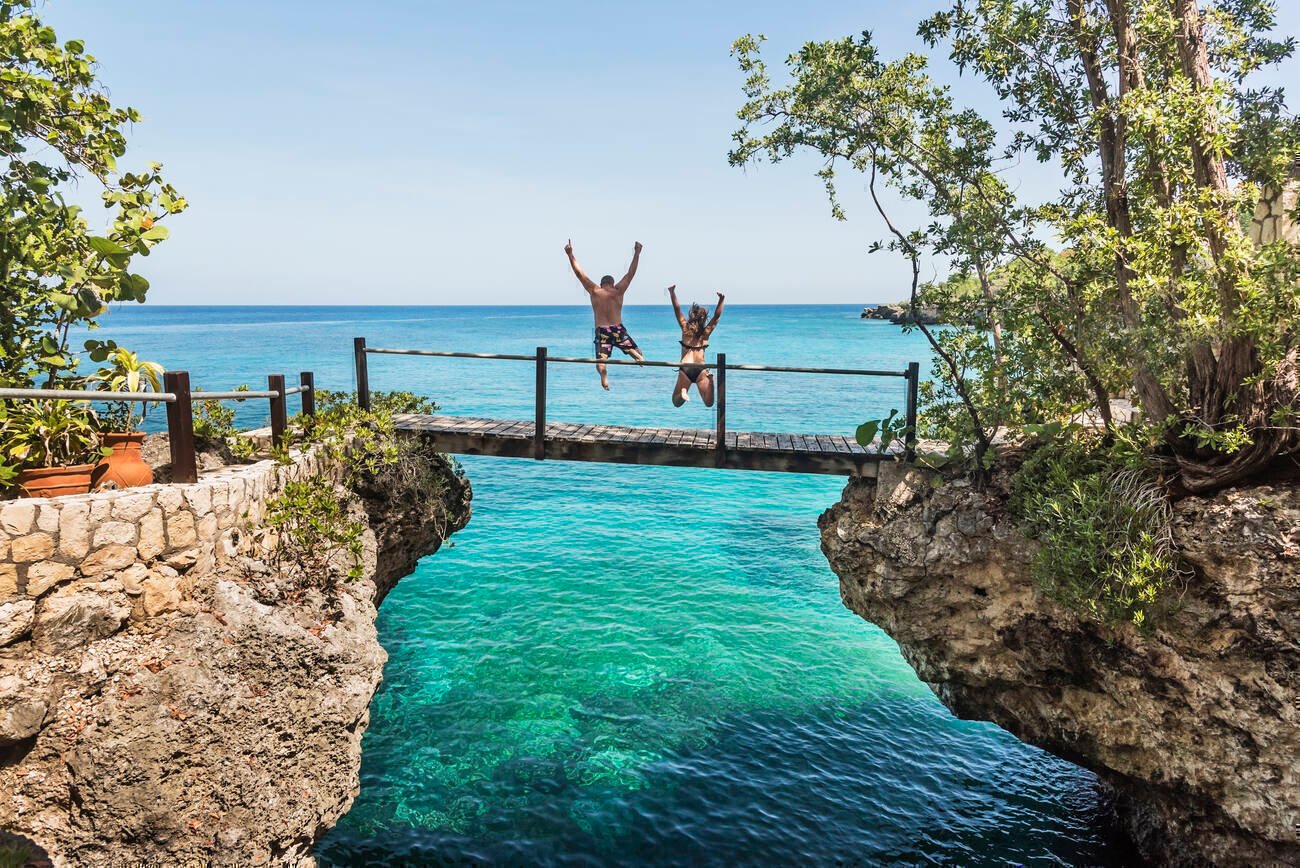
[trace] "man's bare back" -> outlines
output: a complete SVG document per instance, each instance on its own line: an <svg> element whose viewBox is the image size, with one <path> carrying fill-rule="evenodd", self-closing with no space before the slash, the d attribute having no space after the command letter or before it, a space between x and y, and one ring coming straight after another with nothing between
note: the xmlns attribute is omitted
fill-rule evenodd
<svg viewBox="0 0 1300 868"><path fill-rule="evenodd" d="M636 272L642 247L640 242L635 242L632 260L625 276L617 282L609 275L604 276L599 284L589 278L575 259L571 239L564 248L573 272L589 295L594 316L596 357L602 359L610 357L615 346L638 361L642 361L644 357L622 323L622 312L624 296ZM604 389L609 389L606 365L596 365Z"/></svg>

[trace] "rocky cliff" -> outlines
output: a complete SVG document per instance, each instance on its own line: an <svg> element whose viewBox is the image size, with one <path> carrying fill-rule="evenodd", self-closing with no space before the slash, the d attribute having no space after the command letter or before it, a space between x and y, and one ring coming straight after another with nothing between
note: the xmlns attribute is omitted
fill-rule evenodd
<svg viewBox="0 0 1300 868"><path fill-rule="evenodd" d="M267 462L206 474L196 483L0 505L0 829L43 846L57 865L308 865L313 844L348 808L359 787L360 741L368 722L368 708L386 659L374 626L377 603L392 585L469 518L469 485L444 462L436 469L443 482L440 497L411 502L337 488L350 500L350 516L364 528L363 578L330 587L272 564L263 523L269 501L292 479L337 486L338 472L308 454L286 467Z"/></svg>
<svg viewBox="0 0 1300 868"><path fill-rule="evenodd" d="M845 605L893 635L909 663L955 715L994 722L1030 743L1094 770L1115 793L1119 814L1144 857L1163 864L1300 865L1300 486L1290 482L1255 486L1204 498L1188 498L1176 504L1176 540L1193 574L1178 604L1146 635L1129 628L1111 629L1054 603L1036 588L1027 571L1033 543L1019 534L1006 513L1006 493L997 483L982 492L959 480L942 484L920 471L885 464L879 480L853 480L820 522L823 549L838 576Z"/></svg>

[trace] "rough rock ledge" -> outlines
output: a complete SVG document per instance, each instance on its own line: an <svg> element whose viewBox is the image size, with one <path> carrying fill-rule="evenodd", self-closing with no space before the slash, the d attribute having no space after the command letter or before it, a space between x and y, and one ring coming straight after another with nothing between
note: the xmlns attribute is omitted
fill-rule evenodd
<svg viewBox="0 0 1300 868"><path fill-rule="evenodd" d="M853 479L820 521L823 550L841 581L841 595L848 608L886 630L899 644L907 661L957 716L994 722L1022 739L1093 770L1114 793L1120 819L1144 858L1165 865L1300 865L1300 485L1279 482L1183 500L1176 505L1176 542L1194 574L1173 611L1163 616L1150 634L1104 627L1051 601L1036 588L1027 571L1033 544L1018 533L1005 511L1005 489L975 490L964 481L936 484L932 476L897 465L883 465L879 480Z"/></svg>
<svg viewBox="0 0 1300 868"><path fill-rule="evenodd" d="M443 535L463 527L469 518L470 488L448 463L440 468L446 484L438 516L411 514L411 506L359 490L351 514L366 525L365 576L329 594L270 568L257 540L267 501L287 480L322 474L333 485L339 473L307 453L286 467L267 461L205 475L194 485L149 487L79 497L0 503L0 829L30 838L59 865L312 865L311 846L348 809L359 788L360 743L386 658L374 626L378 601L420 556L438 549Z"/></svg>

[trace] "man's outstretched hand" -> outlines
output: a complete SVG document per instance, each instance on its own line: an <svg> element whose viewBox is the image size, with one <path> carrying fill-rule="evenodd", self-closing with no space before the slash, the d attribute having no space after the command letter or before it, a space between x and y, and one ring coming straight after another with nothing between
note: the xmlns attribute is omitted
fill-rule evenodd
<svg viewBox="0 0 1300 868"><path fill-rule="evenodd" d="M634 243L634 252L638 254L642 251L642 245L639 241Z"/></svg>
<svg viewBox="0 0 1300 868"><path fill-rule="evenodd" d="M719 302L723 301L725 297L724 293L718 290L717 295Z"/></svg>
<svg viewBox="0 0 1300 868"><path fill-rule="evenodd" d="M565 253L572 256L573 250L572 241L569 239L564 248Z"/></svg>

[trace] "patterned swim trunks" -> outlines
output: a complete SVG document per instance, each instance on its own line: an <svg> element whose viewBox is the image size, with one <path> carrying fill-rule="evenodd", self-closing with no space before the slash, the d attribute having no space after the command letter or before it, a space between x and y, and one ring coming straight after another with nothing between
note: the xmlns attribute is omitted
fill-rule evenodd
<svg viewBox="0 0 1300 868"><path fill-rule="evenodd" d="M597 358L608 358L612 353L612 349L616 346L626 354L630 355L631 351L639 349L623 324L618 324L611 326L596 326L595 331L595 346Z"/></svg>

